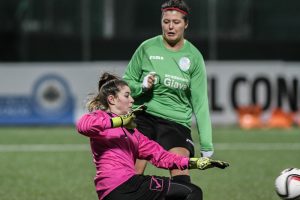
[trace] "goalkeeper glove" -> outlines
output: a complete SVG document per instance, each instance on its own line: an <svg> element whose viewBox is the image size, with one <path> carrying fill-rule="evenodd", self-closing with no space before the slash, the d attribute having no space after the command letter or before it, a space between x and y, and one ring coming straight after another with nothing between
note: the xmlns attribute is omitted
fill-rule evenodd
<svg viewBox="0 0 300 200"><path fill-rule="evenodd" d="M115 117L111 118L111 123L113 128L119 127L123 127L123 126L129 129L133 129L136 128L136 125L134 121L135 117L135 114L139 113L137 112L141 112L147 109L145 105L141 105L127 114L126 115L122 115Z"/></svg>
<svg viewBox="0 0 300 200"><path fill-rule="evenodd" d="M111 118L111 122L112 128L120 127L124 127L123 126L129 129L133 129L136 128L136 124L134 122L135 117L134 113L128 113L130 114L122 115L115 117Z"/></svg>
<svg viewBox="0 0 300 200"><path fill-rule="evenodd" d="M206 169L215 167L223 169L229 166L229 163L228 163L224 161L214 160L206 157L202 157L200 158L190 158L189 161L189 169L197 169L204 170Z"/></svg>

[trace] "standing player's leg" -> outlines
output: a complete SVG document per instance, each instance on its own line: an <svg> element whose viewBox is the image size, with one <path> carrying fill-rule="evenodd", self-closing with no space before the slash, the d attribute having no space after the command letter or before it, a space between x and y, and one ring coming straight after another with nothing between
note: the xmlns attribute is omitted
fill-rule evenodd
<svg viewBox="0 0 300 200"><path fill-rule="evenodd" d="M184 170L174 169L169 171L174 180L181 180L186 182L190 182L189 171L188 169ZM188 157L190 156L190 153L188 149L181 147L175 147L171 149L170 148L169 152L180 155Z"/></svg>
<svg viewBox="0 0 300 200"><path fill-rule="evenodd" d="M170 152L179 155L188 157L192 157L194 154L194 145L192 141L191 133L190 129L178 123L163 119L158 119L158 121L160 125L158 128L158 142L166 149ZM172 169L174 170L170 170L170 176L171 174L173 180L187 182L191 182L188 169L184 170Z"/></svg>
<svg viewBox="0 0 300 200"><path fill-rule="evenodd" d="M156 141L156 134L157 132L155 118L154 120L153 116L146 113L140 113L138 114L137 114L135 122L136 122L137 126L137 128L139 131L150 139ZM138 174L143 174L145 170L147 165L147 161L146 160L142 160L138 159L136 161L135 167L137 175Z"/></svg>

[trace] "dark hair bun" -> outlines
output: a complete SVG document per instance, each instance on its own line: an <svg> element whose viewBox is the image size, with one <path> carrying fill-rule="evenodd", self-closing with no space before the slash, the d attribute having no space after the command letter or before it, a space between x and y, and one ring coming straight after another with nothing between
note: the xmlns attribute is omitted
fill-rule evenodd
<svg viewBox="0 0 300 200"><path fill-rule="evenodd" d="M100 78L98 85L98 91L100 91L100 88L106 83L112 80L119 79L118 77L107 72L105 72L105 74L104 72Z"/></svg>

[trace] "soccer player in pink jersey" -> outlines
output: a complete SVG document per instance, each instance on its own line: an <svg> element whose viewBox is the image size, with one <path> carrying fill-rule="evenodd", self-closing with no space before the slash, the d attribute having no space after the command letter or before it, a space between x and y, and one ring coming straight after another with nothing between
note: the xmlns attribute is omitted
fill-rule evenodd
<svg viewBox="0 0 300 200"><path fill-rule="evenodd" d="M188 169L206 169L216 167L223 169L230 165L227 162L214 160L207 158L190 158L186 156L180 156L164 150L158 143L149 139L138 131L135 127L134 119L137 112L143 112L143 106L132 111L133 100L130 89L126 82L109 73L104 73L100 78L98 85L98 94L87 103L89 113L83 115L77 122L76 127L79 133L90 138L90 143L94 161L96 168L96 175L94 181L99 200L130 200L141 199L145 200L164 199L171 199L200 200L203 198L202 191L199 187L191 183L177 182L167 177L163 177L137 174L135 168L136 159L143 159L147 160L157 167L167 169L178 169L183 170Z"/></svg>

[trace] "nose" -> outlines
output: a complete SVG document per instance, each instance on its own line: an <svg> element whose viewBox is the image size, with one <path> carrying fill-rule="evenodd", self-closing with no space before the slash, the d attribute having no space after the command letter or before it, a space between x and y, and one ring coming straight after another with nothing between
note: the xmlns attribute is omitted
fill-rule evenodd
<svg viewBox="0 0 300 200"><path fill-rule="evenodd" d="M134 103L134 98L133 100L132 96L130 96L130 102L133 103Z"/></svg>
<svg viewBox="0 0 300 200"><path fill-rule="evenodd" d="M174 25L173 22L170 22L169 27L169 29L173 29Z"/></svg>

